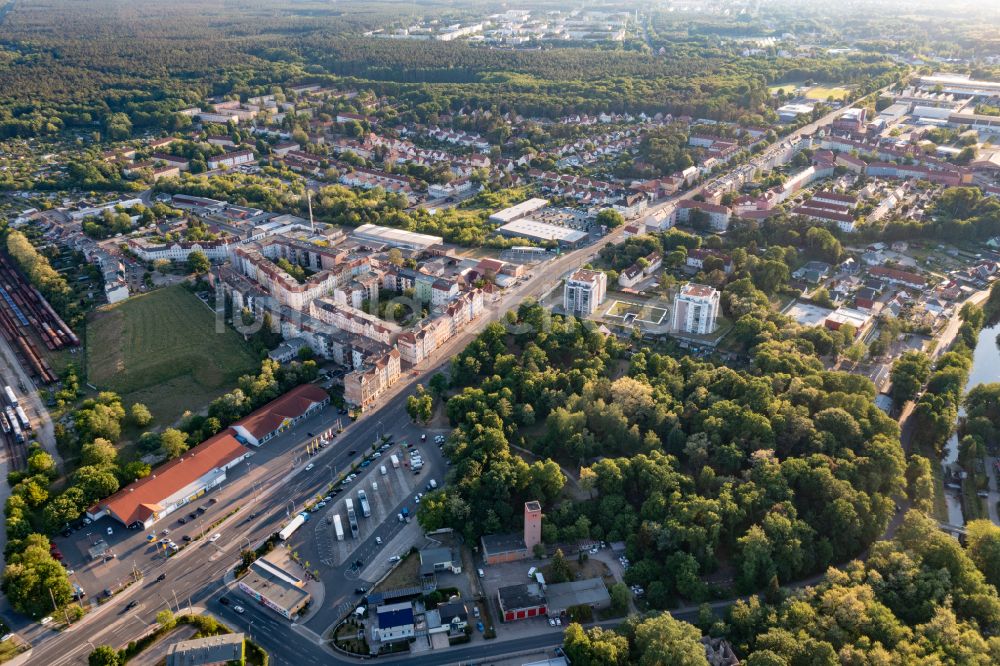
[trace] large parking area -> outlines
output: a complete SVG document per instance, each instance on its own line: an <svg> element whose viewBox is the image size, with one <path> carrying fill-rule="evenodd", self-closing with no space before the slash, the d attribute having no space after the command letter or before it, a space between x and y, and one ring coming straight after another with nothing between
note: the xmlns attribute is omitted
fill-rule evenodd
<svg viewBox="0 0 1000 666"><path fill-rule="evenodd" d="M414 474L410 468L404 447L397 445L381 451L381 457L377 458L351 481L339 484L314 514L319 519L312 521L312 536L321 562L328 567L337 567L345 563L354 564L359 560L364 564L372 561L388 542L406 523L399 519L404 508L412 520L416 509L415 494L423 490L427 481L422 474ZM352 501L357 529L353 532L346 507L348 498ZM369 510L369 515L365 516L359 495L363 491ZM339 539L335 528L338 515L343 534ZM392 465L392 456L396 457L398 465Z"/></svg>

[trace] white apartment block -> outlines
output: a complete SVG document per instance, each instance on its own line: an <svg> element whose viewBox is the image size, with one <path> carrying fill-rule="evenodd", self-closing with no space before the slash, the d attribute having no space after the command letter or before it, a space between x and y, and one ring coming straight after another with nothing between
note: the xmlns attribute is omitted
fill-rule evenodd
<svg viewBox="0 0 1000 666"><path fill-rule="evenodd" d="M166 259L172 261L186 261L192 252L201 251L211 260L224 260L229 258L231 247L235 247L239 243L236 239L213 241L189 242L176 242L159 245L150 243L145 239L128 239L129 249L143 261L154 261L160 259Z"/></svg>
<svg viewBox="0 0 1000 666"><path fill-rule="evenodd" d="M578 269L567 279L564 289L564 297L563 308L567 313L585 316L593 314L605 299L607 283L607 276L602 272L583 269Z"/></svg>
<svg viewBox="0 0 1000 666"><path fill-rule="evenodd" d="M715 331L719 308L720 292L713 288L702 284L689 283L681 288L674 302L673 327L674 331L703 335L711 334Z"/></svg>

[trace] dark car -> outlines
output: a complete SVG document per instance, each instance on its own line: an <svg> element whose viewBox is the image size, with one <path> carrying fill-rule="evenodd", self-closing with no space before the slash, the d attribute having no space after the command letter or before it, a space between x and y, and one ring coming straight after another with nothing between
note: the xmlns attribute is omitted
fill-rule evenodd
<svg viewBox="0 0 1000 666"><path fill-rule="evenodd" d="M188 515L191 520L195 520L197 518L198 514L196 512L192 512Z"/></svg>
<svg viewBox="0 0 1000 666"><path fill-rule="evenodd" d="M136 607L140 603L136 600L132 600L134 601L130 601L128 605L126 606L125 610L131 610L131 609Z"/></svg>
<svg viewBox="0 0 1000 666"><path fill-rule="evenodd" d="M162 581L166 579L166 575L165 573L161 573L156 579L157 582Z"/></svg>
<svg viewBox="0 0 1000 666"><path fill-rule="evenodd" d="M307 436L310 437L314 437L314 434L311 432L307 432Z"/></svg>
<svg viewBox="0 0 1000 666"><path fill-rule="evenodd" d="M72 533L72 529L71 531L68 527L61 532L61 533L63 537L69 537Z"/></svg>
<svg viewBox="0 0 1000 666"><path fill-rule="evenodd" d="M219 598L219 602L224 606L228 606L230 602L228 598L224 596L223 596Z"/></svg>
<svg viewBox="0 0 1000 666"><path fill-rule="evenodd" d="M192 539L192 537L188 535L184 535L182 539L182 540L186 542L190 542Z"/></svg>
<svg viewBox="0 0 1000 666"><path fill-rule="evenodd" d="M180 517L177 522L180 524L185 524L187 521L187 519L183 517Z"/></svg>
<svg viewBox="0 0 1000 666"><path fill-rule="evenodd" d="M364 587L359 587L355 589L355 593L358 594L365 594L368 590Z"/></svg>
<svg viewBox="0 0 1000 666"><path fill-rule="evenodd" d="M357 454L357 450L351 449L353 450L349 450L348 454L350 455L354 455Z"/></svg>
<svg viewBox="0 0 1000 666"><path fill-rule="evenodd" d="M199 515L204 513L207 511L206 507L202 506L197 509L197 514L199 514Z"/></svg>

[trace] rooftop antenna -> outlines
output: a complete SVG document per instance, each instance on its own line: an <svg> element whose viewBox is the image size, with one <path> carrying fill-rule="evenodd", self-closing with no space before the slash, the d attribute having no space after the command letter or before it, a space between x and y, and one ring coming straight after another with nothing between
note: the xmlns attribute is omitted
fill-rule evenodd
<svg viewBox="0 0 1000 666"><path fill-rule="evenodd" d="M311 193L307 188L307 202L309 217L311 232L315 234L315 228L312 209L311 204Z"/></svg>

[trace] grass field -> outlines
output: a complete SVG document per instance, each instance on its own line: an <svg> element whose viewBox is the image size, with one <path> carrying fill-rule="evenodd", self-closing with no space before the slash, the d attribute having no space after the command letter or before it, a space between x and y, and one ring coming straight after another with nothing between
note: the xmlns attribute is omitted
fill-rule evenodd
<svg viewBox="0 0 1000 666"><path fill-rule="evenodd" d="M806 98L818 101L825 101L831 96L836 100L845 98L850 92L849 88L838 86L816 86L806 87L805 82L792 82L788 83L771 85L768 89L772 95L781 90L787 93L791 93L801 88L806 88L801 92Z"/></svg>
<svg viewBox="0 0 1000 666"><path fill-rule="evenodd" d="M819 101L825 101L831 96L836 100L844 99L851 91L846 88L837 86L833 87L817 86L813 86L804 94L807 98Z"/></svg>
<svg viewBox="0 0 1000 666"><path fill-rule="evenodd" d="M804 82L800 81L796 82L792 82L772 85L768 88L770 94L774 94L781 90L787 93L792 92L801 87L804 86Z"/></svg>
<svg viewBox="0 0 1000 666"><path fill-rule="evenodd" d="M239 375L258 370L259 362L247 348L238 334L227 326L222 333L215 332L215 316L198 298L179 285L133 297L120 304L99 310L89 319L87 331L87 355L88 381L102 390L112 390L120 394L126 407L134 402L146 403L160 426L174 422L187 409L198 410L211 400L232 387Z"/></svg>

